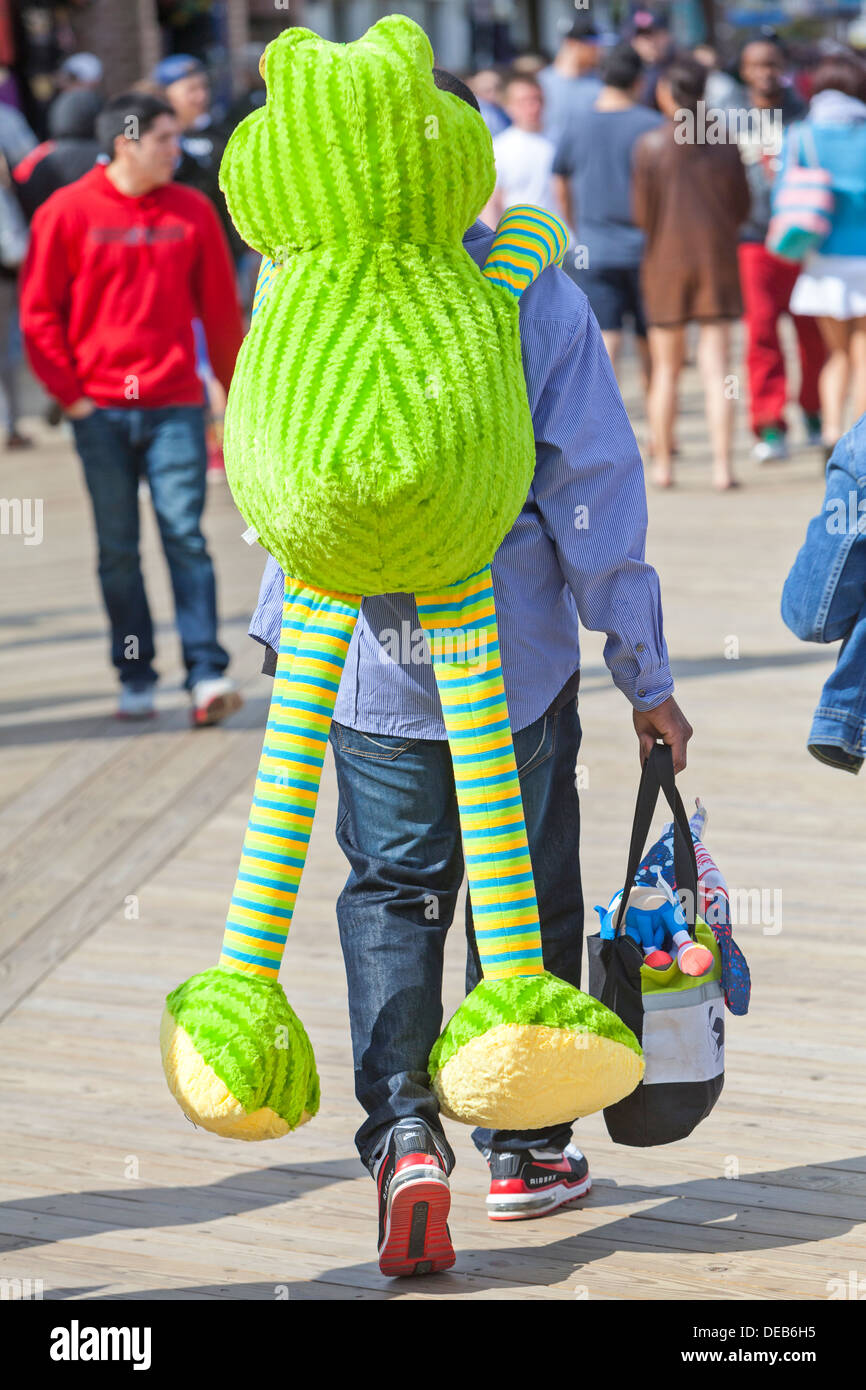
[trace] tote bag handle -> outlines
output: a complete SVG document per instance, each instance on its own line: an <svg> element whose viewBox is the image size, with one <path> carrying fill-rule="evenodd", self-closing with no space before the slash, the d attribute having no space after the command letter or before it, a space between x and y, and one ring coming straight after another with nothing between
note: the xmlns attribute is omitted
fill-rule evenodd
<svg viewBox="0 0 866 1390"><path fill-rule="evenodd" d="M805 159L805 167L812 169L821 169L813 131L806 123L799 124L799 139L800 147Z"/></svg>
<svg viewBox="0 0 866 1390"><path fill-rule="evenodd" d="M674 821L674 869L677 891L686 891L688 895L684 911L690 935L695 938L695 917L697 909L698 875L693 841L687 815L675 782L671 749L666 744L656 743L643 766L637 795L626 876L620 907L617 914L617 930L620 934L625 928L625 909L648 837L660 790L664 793Z"/></svg>

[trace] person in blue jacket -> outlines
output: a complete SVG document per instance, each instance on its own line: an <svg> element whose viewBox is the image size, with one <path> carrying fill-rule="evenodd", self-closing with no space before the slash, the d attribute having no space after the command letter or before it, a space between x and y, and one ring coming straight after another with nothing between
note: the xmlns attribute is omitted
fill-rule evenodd
<svg viewBox="0 0 866 1390"><path fill-rule="evenodd" d="M866 412L866 64L852 52L835 54L824 59L816 69L811 103L806 121L787 127L783 157L783 170L793 163L820 167L830 174L834 205L831 231L819 250L808 258L793 290L790 303L791 314L816 317L828 354L819 382L823 440L828 457L843 432L845 404L849 393L855 418ZM781 188L784 173L775 186Z"/></svg>
<svg viewBox="0 0 866 1390"><path fill-rule="evenodd" d="M809 522L805 541L784 584L781 615L789 628L804 641L826 642L843 641L836 666L824 686L808 738L808 751L821 762L857 774L866 756L866 415L836 444L827 469L825 500L821 512Z"/></svg>

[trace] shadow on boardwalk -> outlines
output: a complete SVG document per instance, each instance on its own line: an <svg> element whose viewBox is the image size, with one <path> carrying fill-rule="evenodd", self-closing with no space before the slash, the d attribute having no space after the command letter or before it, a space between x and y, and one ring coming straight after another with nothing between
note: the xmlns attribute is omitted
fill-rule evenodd
<svg viewBox="0 0 866 1390"><path fill-rule="evenodd" d="M0 729L0 744L6 747L60 743L83 740L129 740L134 737L145 737L172 732L182 735L191 731L189 698L176 687L165 686L158 689L178 703L157 710L156 716L147 720L131 721L116 718L113 712L99 715L81 715L59 719L22 721ZM243 709L223 725L198 728L195 733L206 736L223 728L232 730L264 728L269 706L268 694L251 697L245 692ZM254 759L250 765L251 774L255 767ZM81 700L97 697L83 696Z"/></svg>
<svg viewBox="0 0 866 1390"><path fill-rule="evenodd" d="M717 1254L723 1257L841 1238L866 1217L866 1198L844 1195L846 1214L789 1211L780 1195L785 1189L827 1196L829 1207L846 1177L863 1175L863 1158L750 1173L737 1180L723 1178L699 1179L656 1187L601 1182L579 1207L602 1212L619 1205L658 1201L615 1221L546 1244L458 1248L456 1267L452 1273L380 1284L376 1260L330 1269L317 1278L295 1282L269 1281L142 1289L132 1294L99 1293L99 1286L51 1289L46 1298L171 1299L223 1298L274 1301L277 1286L282 1297L310 1299L323 1284L346 1287L346 1297L392 1298L421 1291L428 1297L454 1298L464 1292L469 1278L475 1291L502 1289L510 1270L536 1262L539 1285L566 1279L620 1249L660 1257L682 1249L680 1241L665 1239L665 1225L689 1226L688 1255ZM352 1180L364 1172L360 1164L349 1159L306 1163L301 1169L281 1166L253 1171L201 1186L93 1190L3 1203L0 1212L33 1218L33 1234L0 1238L0 1250L28 1249L82 1237L94 1221L103 1231L180 1227L192 1228L215 1220L279 1206L339 1181ZM787 1210L794 1233L755 1229L763 1223L776 1227ZM374 1238L373 1190L370 1186L370 1241ZM655 1224L652 1240L641 1226L647 1221ZM705 1211L696 1216L695 1203L705 1204ZM556 1216L547 1228L555 1236ZM82 1222L82 1203L90 1216ZM70 1222L81 1229L70 1234Z"/></svg>

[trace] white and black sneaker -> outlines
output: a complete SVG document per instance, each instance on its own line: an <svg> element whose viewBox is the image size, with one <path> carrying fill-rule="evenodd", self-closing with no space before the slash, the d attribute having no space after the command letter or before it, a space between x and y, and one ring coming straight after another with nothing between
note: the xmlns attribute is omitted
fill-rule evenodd
<svg viewBox="0 0 866 1390"><path fill-rule="evenodd" d="M489 1218L498 1221L526 1219L548 1215L560 1207L586 1195L592 1189L588 1161L576 1145L570 1144L560 1153L539 1151L535 1154L523 1152L499 1153L487 1151L486 1155L491 1175L491 1183L486 1205Z"/></svg>
<svg viewBox="0 0 866 1390"><path fill-rule="evenodd" d="M422 1120L405 1120L395 1125L388 1135L383 1153L374 1170L379 1200L379 1268L384 1275L394 1277L427 1274L446 1270L454 1264L455 1256L447 1223L450 1206L450 1191L445 1161L428 1126Z"/></svg>

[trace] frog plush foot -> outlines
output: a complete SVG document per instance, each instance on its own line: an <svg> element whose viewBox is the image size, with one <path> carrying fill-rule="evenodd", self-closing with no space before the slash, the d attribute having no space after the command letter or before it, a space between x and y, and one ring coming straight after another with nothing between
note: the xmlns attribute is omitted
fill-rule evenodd
<svg viewBox="0 0 866 1390"><path fill-rule="evenodd" d="M450 1118L487 1128L515 1130L544 1128L591 1113L628 1096L644 1076L643 1052L634 1034L603 1004L546 971L537 975L482 980L455 1013L432 1050L429 1063L431 1083L443 1113Z"/></svg>
<svg viewBox="0 0 866 1390"><path fill-rule="evenodd" d="M281 1137L315 1115L319 1104L319 1086L312 1046L299 1019L293 1012L278 981L219 966L193 976L168 995L159 1037L167 1083L184 1112L195 1124L221 1135L250 1141Z"/></svg>

